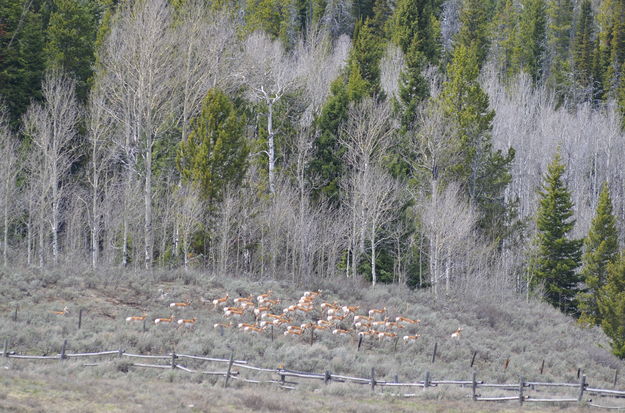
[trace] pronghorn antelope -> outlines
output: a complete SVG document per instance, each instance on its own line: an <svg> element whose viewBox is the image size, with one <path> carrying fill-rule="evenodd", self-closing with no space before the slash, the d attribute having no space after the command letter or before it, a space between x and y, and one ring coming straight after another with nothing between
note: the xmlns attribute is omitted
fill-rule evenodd
<svg viewBox="0 0 625 413"><path fill-rule="evenodd" d="M178 325L182 327L186 327L190 328L194 326L196 322L197 321L195 317L191 319L181 319L177 320Z"/></svg>
<svg viewBox="0 0 625 413"><path fill-rule="evenodd" d="M256 327L255 325L247 323L239 323L237 327L240 329L244 329L246 327Z"/></svg>
<svg viewBox="0 0 625 413"><path fill-rule="evenodd" d="M330 315L327 317L327 321L332 322L337 322L342 321L348 316L346 315Z"/></svg>
<svg viewBox="0 0 625 413"><path fill-rule="evenodd" d="M358 306L344 306L343 305L342 310L344 313L352 313L352 314L358 311L361 308Z"/></svg>
<svg viewBox="0 0 625 413"><path fill-rule="evenodd" d="M259 303L262 303L271 296L272 292L270 289L268 292L257 296L257 298L256 298Z"/></svg>
<svg viewBox="0 0 625 413"><path fill-rule="evenodd" d="M321 326L329 327L334 325L335 324L330 321L324 320L318 320L317 323L320 327Z"/></svg>
<svg viewBox="0 0 625 413"><path fill-rule="evenodd" d="M53 314L58 315L66 315L70 313L68 306L64 306L63 310L61 311L51 311Z"/></svg>
<svg viewBox="0 0 625 413"><path fill-rule="evenodd" d="M224 297L215 299L212 302L215 310L218 306L225 305L229 298L229 296L227 293Z"/></svg>
<svg viewBox="0 0 625 413"><path fill-rule="evenodd" d="M249 295L251 296L245 297L234 298L234 303L239 304L244 302L248 302L253 304L253 296Z"/></svg>
<svg viewBox="0 0 625 413"><path fill-rule="evenodd" d="M280 301L279 299L264 299L262 302L262 304L266 306L277 305L281 302Z"/></svg>
<svg viewBox="0 0 625 413"><path fill-rule="evenodd" d="M404 342L408 343L412 343L416 342L420 335L407 335L403 337Z"/></svg>
<svg viewBox="0 0 625 413"><path fill-rule="evenodd" d="M461 333L463 329L464 328L459 328L451 334L451 338L455 339L459 339L461 337Z"/></svg>
<svg viewBox="0 0 625 413"><path fill-rule="evenodd" d="M330 309L337 310L341 308L335 301L334 304L332 304L327 302L323 302L320 306L322 310L328 310Z"/></svg>
<svg viewBox="0 0 625 413"><path fill-rule="evenodd" d="M341 329L334 329L332 332L333 335L349 335L350 333L350 331L349 330Z"/></svg>
<svg viewBox="0 0 625 413"><path fill-rule="evenodd" d="M214 330L215 329L222 327L220 328L228 328L232 327L232 323L215 323L213 326Z"/></svg>
<svg viewBox="0 0 625 413"><path fill-rule="evenodd" d="M243 331L250 332L258 334L261 334L264 330L261 328L260 328L253 326L247 326L243 328Z"/></svg>
<svg viewBox="0 0 625 413"><path fill-rule="evenodd" d="M385 306L383 309L371 309L368 311L368 315L371 317L375 316L376 315L380 315L385 314L387 310Z"/></svg>
<svg viewBox="0 0 625 413"><path fill-rule="evenodd" d="M320 295L322 291L320 290L316 291L308 291L304 292L303 296L306 297L310 297L314 299Z"/></svg>
<svg viewBox="0 0 625 413"><path fill-rule="evenodd" d="M354 327L358 328L359 329L370 329L372 326L371 322L359 321L355 323L354 322Z"/></svg>
<svg viewBox="0 0 625 413"><path fill-rule="evenodd" d="M304 331L300 329L301 330L288 330L283 333L285 336L292 335L300 336L302 335Z"/></svg>
<svg viewBox="0 0 625 413"><path fill-rule="evenodd" d="M361 336L372 336L378 334L378 332L374 330L367 330L369 331L364 331L358 332L358 335Z"/></svg>
<svg viewBox="0 0 625 413"><path fill-rule="evenodd" d="M156 325L165 323L172 324L175 322L175 319L173 315L172 315L168 318L157 318L153 321Z"/></svg>
<svg viewBox="0 0 625 413"><path fill-rule="evenodd" d="M379 340L386 339L394 338L397 337L397 334L392 332L378 332L377 335Z"/></svg>
<svg viewBox="0 0 625 413"><path fill-rule="evenodd" d="M254 313L257 319L258 318L263 316L261 315L268 313L271 309L270 307L266 306L262 307L259 307L254 309Z"/></svg>
<svg viewBox="0 0 625 413"><path fill-rule="evenodd" d="M240 318L244 313L244 309L243 309L239 307L225 307L224 310L224 316L227 317L233 317Z"/></svg>
<svg viewBox="0 0 625 413"><path fill-rule="evenodd" d="M398 323L402 323L401 322L415 325L420 323L422 321L418 319L412 319L400 316L399 316L394 320Z"/></svg>
<svg viewBox="0 0 625 413"><path fill-rule="evenodd" d="M354 324L358 322L369 322L373 321L373 317L369 316L360 315L356 315L355 317L354 315Z"/></svg>
<svg viewBox="0 0 625 413"><path fill-rule="evenodd" d="M186 301L188 302L173 302L169 304L170 308L182 308L190 306L190 301Z"/></svg>
<svg viewBox="0 0 625 413"><path fill-rule="evenodd" d="M375 321L371 322L371 324L373 327L374 328L386 328L388 323L388 318L385 319L381 321Z"/></svg>
<svg viewBox="0 0 625 413"><path fill-rule="evenodd" d="M144 321L146 319L147 315L145 312L142 316L127 316L125 320L127 323L132 322Z"/></svg>

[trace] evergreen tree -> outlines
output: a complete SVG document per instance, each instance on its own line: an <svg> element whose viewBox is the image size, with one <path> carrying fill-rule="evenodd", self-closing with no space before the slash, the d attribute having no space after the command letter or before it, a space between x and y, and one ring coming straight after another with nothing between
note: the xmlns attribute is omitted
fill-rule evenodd
<svg viewBox="0 0 625 413"><path fill-rule="evenodd" d="M45 66L43 50L45 42L44 29L44 23L41 15L31 2L29 8L23 10L24 2L20 0L5 0L0 3L0 95L4 98L10 114L12 126L17 129L18 120L25 111L31 99L41 99L41 83Z"/></svg>
<svg viewBox="0 0 625 413"><path fill-rule="evenodd" d="M603 98L605 99L614 96L620 77L620 70L625 60L625 0L603 0L597 18L600 29L599 35L600 69L603 82Z"/></svg>
<svg viewBox="0 0 625 413"><path fill-rule="evenodd" d="M244 132L245 122L236 109L231 100L219 90L214 89L209 91L203 102L201 114L193 121L193 129L187 141L179 144L177 160L177 167L184 181L197 185L201 194L210 204L221 200L227 185L239 185L245 175L248 151Z"/></svg>
<svg viewBox="0 0 625 413"><path fill-rule="evenodd" d="M571 71L570 62L570 44L572 35L573 15L573 4L571 0L549 0L547 7L548 20L547 35L547 43L549 59L549 73L548 84L556 93L560 100L569 92L572 86L570 82L570 75Z"/></svg>
<svg viewBox="0 0 625 413"><path fill-rule="evenodd" d="M522 0L522 10L519 17L519 25L512 57L513 62L512 67L512 74L516 74L520 71L524 71L529 74L534 82L536 83L542 80L543 72L543 66L545 55L546 31L546 9L544 0Z"/></svg>
<svg viewBox="0 0 625 413"><path fill-rule="evenodd" d="M357 93L363 93L370 96L380 95L381 91L380 80L380 61L384 51L382 39L377 36L369 24L369 19L365 24L357 23L355 29L353 45L350 55L347 68L349 75L349 82L352 88L360 89ZM364 83L361 83L361 78Z"/></svg>
<svg viewBox="0 0 625 413"><path fill-rule="evenodd" d="M545 289L545 298L549 303L567 313L573 313L577 312L575 299L578 291L580 278L576 271L580 264L582 240L569 239L569 234L573 229L575 222L573 218L573 205L570 194L563 180L564 166L561 162L559 153L549 166L542 189L539 193L541 198L537 214L537 238L538 246L537 255L532 265L531 276L532 285L543 284Z"/></svg>
<svg viewBox="0 0 625 413"><path fill-rule="evenodd" d="M437 10L437 2L434 0L398 0L393 14L389 23L389 33L392 41L401 48L406 56L411 49L416 48L430 63L436 63L440 55L440 26L435 14Z"/></svg>
<svg viewBox="0 0 625 413"><path fill-rule="evenodd" d="M499 72L506 77L514 71L513 66L513 57L516 39L517 35L519 14L516 8L513 0L503 0L499 4L494 17L491 30L491 42L493 45L494 53Z"/></svg>
<svg viewBox="0 0 625 413"><path fill-rule="evenodd" d="M601 320L601 326L608 337L610 337L612 350L615 355L621 358L625 358L625 253L622 251L614 262L608 263L607 268L607 281L605 286L601 289L598 302L599 313Z"/></svg>
<svg viewBox="0 0 625 413"><path fill-rule="evenodd" d="M363 21L374 16L374 6L375 0L353 0L353 14L355 21Z"/></svg>
<svg viewBox="0 0 625 413"><path fill-rule="evenodd" d="M456 40L457 44L461 44L467 47L476 46L478 61L480 68L485 60L490 46L488 25L492 18L491 14L492 12L491 2L486 0L463 0L460 15L460 30L457 35Z"/></svg>
<svg viewBox="0 0 625 413"><path fill-rule="evenodd" d="M482 214L480 226L484 232L494 238L502 237L503 221L507 214L503 194L506 186L512 180L509 170L514 157L514 150L510 149L505 155L500 151L493 151L491 138L492 124L495 113L490 109L488 96L480 86L478 81L479 69L476 45L468 48L461 44L454 49L453 58L447 69L449 80L445 82L439 99L446 118L455 126L462 160L450 171L450 175L465 188L470 200L476 205Z"/></svg>
<svg viewBox="0 0 625 413"><path fill-rule="evenodd" d="M601 320L597 305L598 294L605 284L607 277L607 265L614 260L618 252L618 238L615 218L612 211L612 203L608 186L604 183L599 199L595 216L588 234L584 241L584 253L582 257L582 268L580 273L586 289L579 296L579 308L583 320L595 324L600 324Z"/></svg>
<svg viewBox="0 0 625 413"><path fill-rule="evenodd" d="M94 55L94 48L97 30L96 11L87 1L65 0L54 0L55 9L51 14L47 31L48 41L45 50L48 68L59 68L74 76L77 82L76 90L78 98L83 101L86 99L93 71Z"/></svg>
<svg viewBox="0 0 625 413"><path fill-rule="evenodd" d="M578 87L582 88L590 97L593 90L593 71L594 49L594 28L593 30L594 20L590 0L584 0L582 3L572 46L573 68L574 78Z"/></svg>
<svg viewBox="0 0 625 413"><path fill-rule="evenodd" d="M405 67L400 74L399 83L398 102L400 120L402 128L402 132L406 132L414 127L418 113L417 108L429 95L429 85L422 73L426 64L426 60L422 52L415 47L410 49L408 53L405 57Z"/></svg>

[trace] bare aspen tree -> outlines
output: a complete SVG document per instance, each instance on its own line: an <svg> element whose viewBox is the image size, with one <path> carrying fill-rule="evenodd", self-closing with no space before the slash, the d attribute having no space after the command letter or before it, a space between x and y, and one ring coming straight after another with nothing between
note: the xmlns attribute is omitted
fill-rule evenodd
<svg viewBox="0 0 625 413"><path fill-rule="evenodd" d="M320 27L310 27L305 38L297 44L295 53L297 57L298 71L301 76L303 88L303 102L306 108L300 120L300 124L305 127L309 127L319 112L330 92L330 85L339 75L340 71L345 67L351 44L348 36L342 36L333 43L328 32Z"/></svg>
<svg viewBox="0 0 625 413"><path fill-rule="evenodd" d="M142 178L143 184L144 211L143 234L143 257L144 267L148 269L152 267L154 237L153 228L153 153L156 142L172 127L171 116L175 103L175 92L178 86L175 43L171 28L171 11L167 0L153 0L129 4L121 8L105 44L101 60L106 77L105 86L109 110L124 132L116 142L122 149L128 171L136 174ZM127 231L126 221L123 232ZM124 233L125 244L127 237Z"/></svg>
<svg viewBox="0 0 625 413"><path fill-rule="evenodd" d="M2 243L3 266L8 266L9 218L17 206L15 200L17 193L16 178L20 169L18 166L18 143L16 138L9 127L8 118L8 114L5 106L0 101L0 152L2 155L0 158L0 208L2 212L2 226L3 230Z"/></svg>
<svg viewBox="0 0 625 413"><path fill-rule="evenodd" d="M350 168L350 172L343 183L348 197L347 203L351 216L351 237L350 246L351 256L350 260L352 276L356 274L356 269L360 256L365 249L366 231L370 224L370 212L368 208L367 201L372 195L370 174L388 148L392 144L391 139L394 131L389 123L390 115L390 107L386 102L378 103L369 98L350 108L348 119L342 128L340 142L346 148L345 161Z"/></svg>
<svg viewBox="0 0 625 413"><path fill-rule="evenodd" d="M382 89L388 97L397 97L397 93L399 92L400 80L400 75L404 66L404 57L401 48L389 42L387 46L384 54L380 63L380 82Z"/></svg>
<svg viewBox="0 0 625 413"><path fill-rule="evenodd" d="M100 240L103 209L104 188L107 184L107 174L111 167L111 163L115 154L114 151L112 135L114 131L112 120L108 112L103 108L106 104L101 89L97 86L92 89L88 106L86 128L87 126L87 140L90 150L89 171L87 175L90 188L90 217L89 217L91 262L92 270L97 268L99 260Z"/></svg>
<svg viewBox="0 0 625 413"><path fill-rule="evenodd" d="M264 103L267 107L267 150L263 152L268 156L268 169L269 193L275 193L275 167L276 163L275 130L273 124L274 107L284 95L295 88L298 80L297 65L295 57L285 52L282 43L277 40L273 41L265 34L261 32L254 32L246 40L244 46L244 59L245 71L244 78L249 90L250 95L254 100Z"/></svg>
<svg viewBox="0 0 625 413"><path fill-rule="evenodd" d="M31 137L35 149L33 159L36 163L32 164L36 177L39 181L36 186L38 193L39 264L42 269L44 263L45 237L46 232L51 235L51 250L53 262L56 266L59 259L59 236L61 220L61 206L66 194L66 182L78 148L74 140L77 134L77 127L80 117L80 113L75 97L75 82L64 74L53 72L47 72L42 87L44 104L33 103L26 112L23 119L26 134Z"/></svg>
<svg viewBox="0 0 625 413"><path fill-rule="evenodd" d="M430 280L434 296L438 296L441 291L440 284L444 280L445 291L449 293L454 276L452 263L465 248L475 227L477 220L477 216L466 200L460 199L460 192L457 184L450 184L436 196L431 197L422 205L421 218L426 237L429 239L429 248L428 255L430 267Z"/></svg>

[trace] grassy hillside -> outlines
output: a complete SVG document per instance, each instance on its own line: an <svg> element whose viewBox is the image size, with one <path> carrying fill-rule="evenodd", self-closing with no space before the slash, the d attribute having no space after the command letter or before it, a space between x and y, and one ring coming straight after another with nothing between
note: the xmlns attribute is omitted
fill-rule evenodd
<svg viewBox="0 0 625 413"><path fill-rule="evenodd" d="M200 273L166 272L149 274L112 271L95 274L68 269L43 273L20 270L2 273L0 280L0 339L9 338L11 351L36 354L57 354L65 338L71 352L110 350L122 347L129 352L163 354L170 352L227 357L233 349L237 359L244 359L255 365L273 368L281 364L292 369L367 377L374 366L377 378L422 379L427 369L434 379L470 379L469 363L474 350L478 352L474 367L480 379L490 382L516 382L521 375L528 380L576 382L577 368L582 368L592 386L611 387L615 369L622 369L623 363L610 354L607 339L600 330L584 328L543 303L518 301L509 297L493 297L489 300L474 300L469 297L452 297L436 300L427 292L407 290L394 286L367 287L351 280L311 285L307 289L322 289L316 308L323 301L360 306L359 315L371 308L386 307L391 318L399 315L422 320L418 326L404 328L399 334L421 334L418 342L410 344L367 338L358 352L356 335L341 338L326 331L316 331L314 345L309 345L310 336L286 337L276 328L273 342L268 333L256 335L228 328L222 338L212 324L224 321L221 311L215 311L209 301L227 293L232 297L255 295L271 290L273 296L281 299L280 308L296 303L305 290L304 286L294 286L287 282L218 277ZM173 393L183 392L203 381L209 384L217 380L166 371L124 369L119 362L109 361L100 367L80 368L72 361L65 363L9 360L1 363L9 370L5 379L12 383L0 397L0 404L16 399L29 399L28 388L39 388L50 377L77 377L81 383L100 380L105 385L136 388L146 379L155 390L171 383ZM147 323L147 332L142 332L142 323L126 324L125 317L147 313L149 320L170 315L169 302L191 300L191 307L175 312L179 318L198 318L193 329L175 328ZM331 385L329 389L316 389L337 397L361 391L352 386ZM241 397L264 397L269 388L253 389L247 385L239 390ZM467 397L464 389L455 397L439 391L427 397L454 399ZM70 397L88 397L92 389L64 390L78 393ZM85 309L82 330L76 329L79 308ZM458 327L464 328L460 340L452 340L449 335ZM436 362L431 364L431 352L436 341L439 351ZM67 306L70 314L64 316L53 314ZM18 308L18 322L11 321L15 304ZM538 375L543 358L545 362L544 375ZM309 320L302 317L292 322L297 325ZM257 403L271 403L272 396L268 396ZM318 401L320 410L332 403ZM94 395L98 402L106 403L107 398ZM224 394L224 404L228 405L231 395ZM313 394L293 396L317 399ZM307 318L320 317L320 310ZM509 358L509 366L504 370L504 361ZM249 314L242 321L254 321ZM342 327L351 328L351 322L345 322Z"/></svg>

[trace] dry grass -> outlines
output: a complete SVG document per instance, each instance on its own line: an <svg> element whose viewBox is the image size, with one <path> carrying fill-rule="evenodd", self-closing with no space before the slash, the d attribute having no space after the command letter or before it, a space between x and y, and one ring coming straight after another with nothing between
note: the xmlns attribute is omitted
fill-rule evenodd
<svg viewBox="0 0 625 413"><path fill-rule="evenodd" d="M267 334L259 337L227 329L223 338L211 326L222 319L221 313L200 302L222 296L227 292L232 296L256 295L269 289L286 304L296 302L305 289L285 282L255 280L239 277L220 277L198 272L123 273L111 270L95 274L73 270L42 273L23 270L0 273L0 344L8 337L11 350L41 354L57 354L64 339L68 339L69 351L96 351L123 348L129 352L164 354L170 352L227 357L233 349L237 358L266 367L275 367L280 364L293 369L367 377L373 366L379 379L421 380L428 370L434 379L470 379L469 363L474 350L478 351L475 366L479 378L491 382L517 382L521 376L529 380L577 382L577 369L582 367L592 386L611 387L615 369L622 369L623 363L610 354L607 339L600 330L584 328L545 304L536 302L525 303L512 297L494 297L478 300L454 297L434 301L427 292L406 290L397 286L380 286L375 289L350 281L319 282L309 289L322 289L324 300L369 308L386 306L392 316L401 315L422 320L420 327L406 329L406 334L420 333L422 337L417 343L409 345L367 339L358 353L356 338L337 337L325 332L316 333L314 346L309 344L309 337L283 337L277 330L273 342ZM189 388L208 387L222 396L225 411L231 403L245 410L270 411L274 401L280 402L285 393L275 390L251 388L235 382L237 397L231 400L228 393L210 385L217 380L177 372L133 369L122 361L108 361L104 367L84 368L70 367L73 363L38 363L11 360L3 377L13 377L17 382L8 393L0 393L0 405L54 396L64 391L44 391L45 383L52 377L79 376L67 390L69 400L88 399L99 405L86 411L107 410L106 388L110 386L128 397L111 397L113 405L125 412L150 403L133 393L147 381L153 392L171 385L181 395ZM322 389L305 387L287 397L302 398L319 404L316 410L333 407L332 398L355 404L354 411L402 410L404 399L371 397L368 392L356 397L359 387L335 385ZM185 318L198 317L198 325L192 330L158 327L149 322L147 332L143 332L141 323L126 325L125 316L147 313L149 319L170 315L169 301L192 300L191 308L179 311L178 315ZM442 402L432 401L431 411L453 411L456 405L447 399L467 396L464 388L460 395L427 391L423 397L446 399L441 410L436 406ZM91 380L104 387L102 394L87 395L92 386L81 387ZM448 336L458 327L464 327L462 339L456 342ZM189 367L219 370L224 366L189 363ZM77 312L84 307L83 328L77 331ZM68 316L56 316L50 311L63 309L66 304L71 310ZM436 363L431 363L431 352L436 341L439 351ZM35 411L40 407L15 404L16 410ZM15 304L19 306L17 323L10 320ZM546 371L540 377L538 370L544 358ZM29 386L40 389L31 393L19 390ZM159 299L159 288L168 293L165 300ZM491 405L480 404L475 410L491 409ZM167 406L178 409L175 396ZM361 405L357 398L362 396L370 401ZM502 369L506 358L511 360L508 369ZM84 411L67 405L65 411ZM457 411L468 411L461 402ZM246 378L256 376L245 371Z"/></svg>

